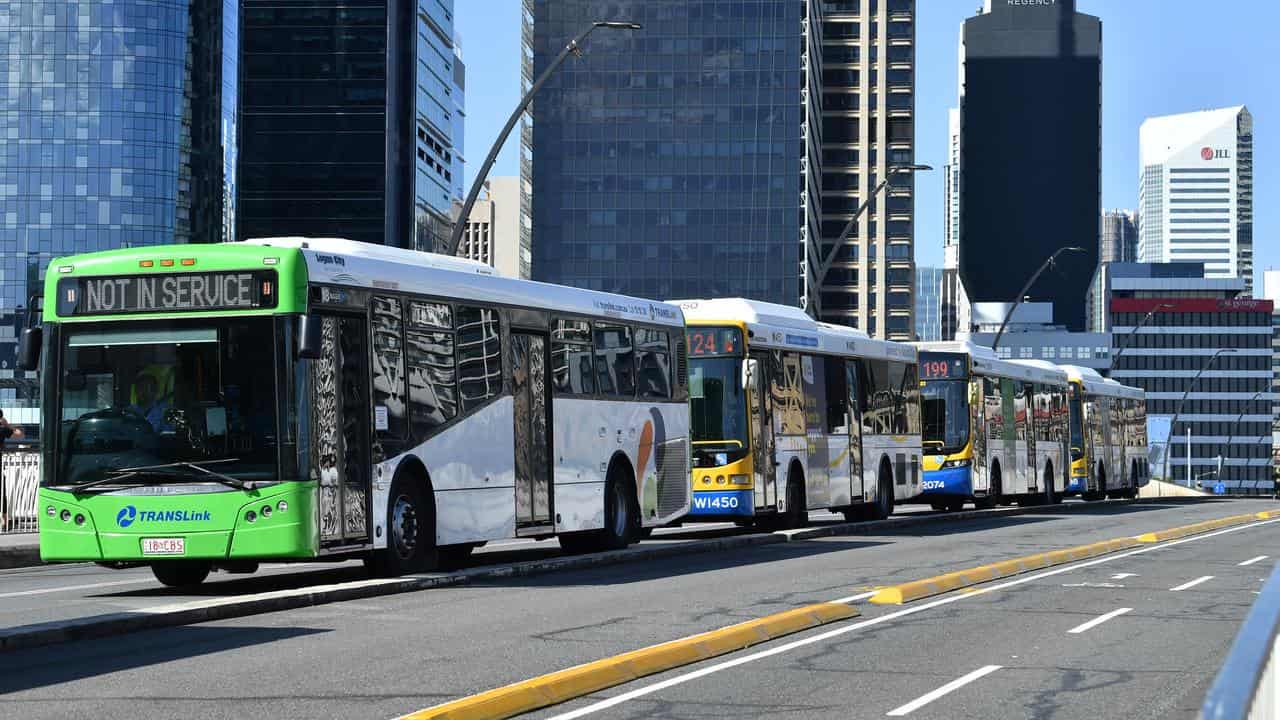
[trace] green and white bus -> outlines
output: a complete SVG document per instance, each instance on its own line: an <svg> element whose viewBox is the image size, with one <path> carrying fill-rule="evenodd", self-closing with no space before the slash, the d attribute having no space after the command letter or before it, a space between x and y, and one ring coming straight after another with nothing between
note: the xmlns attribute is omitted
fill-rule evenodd
<svg viewBox="0 0 1280 720"><path fill-rule="evenodd" d="M454 564L490 539L557 536L570 552L623 547L650 528L676 520L690 509L688 415L683 315L674 305L495 276L488 266L466 260L333 239L280 238L219 245L134 248L56 259L47 269L41 325L24 331L19 364L42 369L42 474L39 494L41 554L46 561L150 564L160 582L176 586L202 583L212 568L251 573L261 561L362 558L389 575Z"/></svg>

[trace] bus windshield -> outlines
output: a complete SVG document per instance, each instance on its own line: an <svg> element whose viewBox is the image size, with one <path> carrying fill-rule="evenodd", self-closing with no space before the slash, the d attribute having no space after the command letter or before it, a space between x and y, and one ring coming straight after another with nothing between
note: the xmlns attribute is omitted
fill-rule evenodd
<svg viewBox="0 0 1280 720"><path fill-rule="evenodd" d="M952 454L963 450L969 440L969 411L967 394L968 382L964 380L929 380L924 383L921 394L921 403L923 418L922 442L928 451L943 454Z"/></svg>
<svg viewBox="0 0 1280 720"><path fill-rule="evenodd" d="M50 485L77 486L92 483L103 490L140 484L221 482L232 487L276 480L277 454L273 325L270 317L175 323L129 323L65 329L58 392L60 431L57 441L57 469L46 476Z"/></svg>
<svg viewBox="0 0 1280 720"><path fill-rule="evenodd" d="M1069 414L1071 455L1073 461L1083 458L1083 450L1084 446L1083 435L1082 402L1082 395L1080 386L1071 382L1070 387Z"/></svg>
<svg viewBox="0 0 1280 720"><path fill-rule="evenodd" d="M704 357L690 359L689 378L691 432L695 465L702 467L723 465L745 457L749 449L746 394L741 384L741 369L743 361L742 357Z"/></svg>

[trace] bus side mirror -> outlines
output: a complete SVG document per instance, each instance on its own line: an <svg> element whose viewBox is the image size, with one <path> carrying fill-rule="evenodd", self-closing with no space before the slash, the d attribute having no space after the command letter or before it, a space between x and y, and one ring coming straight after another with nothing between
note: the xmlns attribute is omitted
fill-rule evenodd
<svg viewBox="0 0 1280 720"><path fill-rule="evenodd" d="M751 390L756 387L758 368L758 360L749 358L743 361L741 382L743 390Z"/></svg>
<svg viewBox="0 0 1280 720"><path fill-rule="evenodd" d="M21 334L18 351L17 368L24 371L34 371L38 369L43 337L42 327L37 327L24 328Z"/></svg>
<svg viewBox="0 0 1280 720"><path fill-rule="evenodd" d="M322 319L308 313L300 316L298 325L297 354L300 359L321 359L322 332Z"/></svg>

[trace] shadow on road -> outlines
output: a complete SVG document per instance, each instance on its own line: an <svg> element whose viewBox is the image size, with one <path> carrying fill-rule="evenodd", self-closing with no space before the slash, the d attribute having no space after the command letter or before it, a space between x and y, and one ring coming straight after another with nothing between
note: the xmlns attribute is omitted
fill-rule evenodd
<svg viewBox="0 0 1280 720"><path fill-rule="evenodd" d="M330 630L294 627L215 627L198 625L172 628L81 643L65 644L0 655L0 695L42 687L226 651L328 632Z"/></svg>

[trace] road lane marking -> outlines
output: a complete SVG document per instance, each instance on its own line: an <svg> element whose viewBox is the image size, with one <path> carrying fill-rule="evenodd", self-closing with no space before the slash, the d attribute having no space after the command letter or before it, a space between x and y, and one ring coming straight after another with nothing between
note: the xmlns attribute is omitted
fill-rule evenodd
<svg viewBox="0 0 1280 720"><path fill-rule="evenodd" d="M988 665L974 671L887 713L891 717L898 717L905 716L918 709L958 689L1002 668L998 665Z"/></svg>
<svg viewBox="0 0 1280 720"><path fill-rule="evenodd" d="M1170 591L1175 592L1182 591L1204 583L1214 578L1214 576L1204 576L1175 587L1171 588Z"/></svg>
<svg viewBox="0 0 1280 720"><path fill-rule="evenodd" d="M150 578L117 581L36 589L4 593L0 593L0 599L27 596L82 590L86 590L116 586L155 582Z"/></svg>
<svg viewBox="0 0 1280 720"><path fill-rule="evenodd" d="M1111 576L1111 579L1117 579L1115 580L1125 579L1129 577L1136 577L1139 575L1135 573L1116 573Z"/></svg>
<svg viewBox="0 0 1280 720"><path fill-rule="evenodd" d="M1238 566L1248 566L1263 560L1267 558L1267 555L1261 555L1239 563L1238 562Z"/></svg>
<svg viewBox="0 0 1280 720"><path fill-rule="evenodd" d="M1114 618L1132 611L1134 608L1120 608L1116 610L1102 615L1084 623L1068 631L1069 634L1080 634L1085 632Z"/></svg>
<svg viewBox="0 0 1280 720"><path fill-rule="evenodd" d="M1133 550L1023 576L994 585L975 589L972 593L950 595L863 621L857 622L777 646L720 662L617 695L568 712L553 716L547 720L571 720L593 714L639 698L729 669L819 643L851 633L956 602L1021 585L1037 580L1163 549L1275 523L1280 520L1267 520L1159 544L1149 545Z"/></svg>
<svg viewBox="0 0 1280 720"><path fill-rule="evenodd" d="M773 614L760 618L595 661L441 704L402 716L401 720L419 720L457 718L472 720L504 718L556 704L651 675L734 652L787 635L858 616L858 611L846 605L820 603Z"/></svg>

